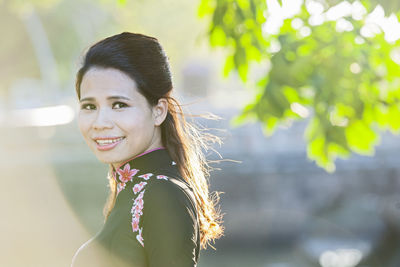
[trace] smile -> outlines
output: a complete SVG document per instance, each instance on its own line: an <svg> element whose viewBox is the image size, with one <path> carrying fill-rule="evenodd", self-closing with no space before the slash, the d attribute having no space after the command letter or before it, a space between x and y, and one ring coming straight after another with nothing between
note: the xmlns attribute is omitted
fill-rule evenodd
<svg viewBox="0 0 400 267"><path fill-rule="evenodd" d="M101 139L95 140L96 144L98 150L103 151L110 150L117 146L125 137L119 137L121 138L111 139Z"/></svg>
<svg viewBox="0 0 400 267"><path fill-rule="evenodd" d="M125 138L123 137L119 137L121 138L113 139L106 139L102 140L98 139L100 140L95 140L97 144L98 143L100 145L105 145L119 142L120 141Z"/></svg>

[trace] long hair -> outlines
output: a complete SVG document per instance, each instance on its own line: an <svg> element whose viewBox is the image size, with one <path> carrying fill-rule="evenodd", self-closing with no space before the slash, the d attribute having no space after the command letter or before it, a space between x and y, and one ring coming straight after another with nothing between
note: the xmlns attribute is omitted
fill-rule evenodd
<svg viewBox="0 0 400 267"><path fill-rule="evenodd" d="M176 163L182 176L193 189L200 227L200 240L203 249L213 241L223 235L222 216L216 206L219 199L218 193L210 194L208 180L210 167L207 162L203 150L209 149L211 143L220 142L219 138L209 133L205 132L186 120L181 105L171 95L173 87L171 74L167 56L156 38L136 33L125 32L106 38L92 45L85 54L82 66L76 74L76 92L80 100L80 85L85 74L91 67L113 68L122 71L135 81L139 91L151 105L155 105L161 97L168 101L168 110L166 118L161 125L161 135L163 144L172 158ZM110 191L103 212L106 221L115 204L116 196L116 182L112 176L112 167L110 163L108 177Z"/></svg>

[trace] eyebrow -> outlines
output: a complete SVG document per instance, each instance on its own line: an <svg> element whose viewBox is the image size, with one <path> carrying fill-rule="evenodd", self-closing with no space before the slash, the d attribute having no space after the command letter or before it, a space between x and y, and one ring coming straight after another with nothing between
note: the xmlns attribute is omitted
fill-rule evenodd
<svg viewBox="0 0 400 267"><path fill-rule="evenodd" d="M106 98L108 99L107 100L123 99L127 100L131 100L130 98L123 96L110 96ZM85 97L87 98L80 99L79 103L80 102L89 101L93 101L96 99L92 97Z"/></svg>

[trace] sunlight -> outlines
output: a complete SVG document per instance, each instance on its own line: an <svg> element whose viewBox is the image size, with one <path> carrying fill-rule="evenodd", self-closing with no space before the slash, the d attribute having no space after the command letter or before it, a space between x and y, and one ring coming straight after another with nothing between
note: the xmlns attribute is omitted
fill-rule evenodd
<svg viewBox="0 0 400 267"><path fill-rule="evenodd" d="M43 107L39 108L27 109L21 109L10 111L7 115L3 114L0 118L0 124L12 127L44 126L62 125L70 123L74 118L75 114L74 109L67 105L58 105L60 106Z"/></svg>
<svg viewBox="0 0 400 267"><path fill-rule="evenodd" d="M385 41L393 43L400 38L400 23L397 17L393 14L385 18L384 10L381 5L377 5L375 9L371 13L367 15L367 11L360 1L356 1L352 3L344 1L324 11L323 5L316 1L310 0L305 2L306 8L310 15L308 22L311 26L317 26L322 24L326 21L337 21L336 28L338 32L350 31L354 29L353 25L347 18L351 17L355 20L360 20L365 18L365 24L362 28L360 33L362 37L371 38L383 31L385 35ZM267 34L277 34L285 19L291 18L300 12L301 6L304 1L300 0L290 1L282 1L282 6L280 6L277 0L267 0L268 12L266 15L267 19L263 26L263 32ZM306 37L312 33L307 29L303 29L303 22L299 19L294 19L292 23L292 27L300 31L300 35Z"/></svg>
<svg viewBox="0 0 400 267"><path fill-rule="evenodd" d="M269 34L275 34L279 33L279 30L283 23L284 19L291 18L300 12L302 3L303 5L303 0L282 0L282 6L280 6L277 0L267 0L268 12L266 15L267 19L263 26L263 32Z"/></svg>
<svg viewBox="0 0 400 267"><path fill-rule="evenodd" d="M323 5L319 2L310 0L308 1L306 1L306 8L310 15L318 15L323 13L324 9Z"/></svg>
<svg viewBox="0 0 400 267"><path fill-rule="evenodd" d="M319 262L322 267L355 267L361 260L363 255L361 251L356 249L339 249L332 251L333 250L328 250L322 253L319 259Z"/></svg>
<svg viewBox="0 0 400 267"><path fill-rule="evenodd" d="M308 117L310 113L308 109L302 105L298 103L295 102L290 105L292 111L297 114L301 117L303 118L307 118Z"/></svg>
<svg viewBox="0 0 400 267"><path fill-rule="evenodd" d="M339 4L332 7L325 12L326 18L328 20L332 21L336 21L341 18L343 17L350 16L352 13L352 6L349 2L345 1L340 3Z"/></svg>

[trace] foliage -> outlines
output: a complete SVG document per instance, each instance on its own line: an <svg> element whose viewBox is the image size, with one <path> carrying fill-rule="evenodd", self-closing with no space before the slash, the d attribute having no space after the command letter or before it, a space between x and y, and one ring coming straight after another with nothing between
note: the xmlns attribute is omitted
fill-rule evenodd
<svg viewBox="0 0 400 267"><path fill-rule="evenodd" d="M395 61L399 55L398 42L390 43L385 40L383 31L375 28L375 34L365 38L362 33L367 23L367 14L375 8L377 1L362 1L367 13L361 17L346 16L336 20L326 20L320 23L310 23L311 14L303 3L300 13L290 18L285 19L278 33L268 35L262 32L266 19L264 15L269 13L264 0L202 0L199 9L199 16L211 15L209 37L210 45L227 47L229 51L224 68L226 74L237 70L242 80L246 83L251 62L270 61L271 68L258 83L259 91L253 102L247 105L235 121L241 123L250 118L255 118L264 124L266 134L272 134L278 124L309 117L309 122L305 134L307 144L308 156L328 171L333 171L335 167L334 162L338 156L347 157L352 152L363 154L372 154L379 139L379 130L387 128L396 133L400 128L400 77L400 67ZM397 1L380 1L387 13L395 12L400 6ZM323 1L325 11L340 1Z"/></svg>
<svg viewBox="0 0 400 267"><path fill-rule="evenodd" d="M400 2L395 0L371 0L369 1L362 1L365 7L366 7L370 10L371 10L377 6L378 4L382 6L387 14L393 13L397 13L400 9ZM341 0L317 0L320 2L327 5L328 7L331 6L337 5L339 3L344 1ZM347 1L350 2L357 2L354 0L350 0L352 1Z"/></svg>

